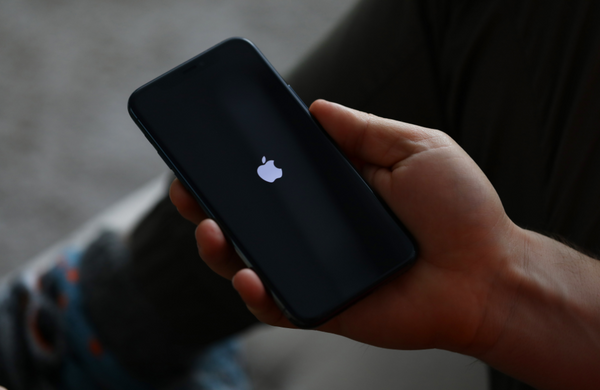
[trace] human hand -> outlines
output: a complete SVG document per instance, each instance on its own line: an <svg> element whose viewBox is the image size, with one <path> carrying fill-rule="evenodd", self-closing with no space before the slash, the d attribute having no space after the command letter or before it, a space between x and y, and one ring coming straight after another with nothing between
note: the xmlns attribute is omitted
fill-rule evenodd
<svg viewBox="0 0 600 390"><path fill-rule="evenodd" d="M448 136L438 131L380 118L324 101L317 101L311 107L311 112L351 160L365 179L384 200L416 238L420 252L417 262L409 271L385 284L319 328L377 346L403 349L442 348L477 355L494 343L501 329L493 325L501 322L508 311L496 309L492 315L486 308L507 302L505 290L500 298L494 289L494 281L500 273L505 272L507 259L513 258L514 242L519 242L519 229L509 220L493 187L471 158ZM234 286L257 319L272 325L292 327L282 314L255 273L245 267L215 222L207 218L191 196L176 180L171 187L171 199L183 216L198 224L196 235L201 257L214 271L227 278L233 278Z"/></svg>

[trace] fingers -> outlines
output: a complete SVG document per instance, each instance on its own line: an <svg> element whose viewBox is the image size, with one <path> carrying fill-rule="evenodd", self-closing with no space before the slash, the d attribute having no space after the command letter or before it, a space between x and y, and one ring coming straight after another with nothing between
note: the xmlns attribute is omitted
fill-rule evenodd
<svg viewBox="0 0 600 390"><path fill-rule="evenodd" d="M310 106L310 111L350 158L359 158L366 163L386 167L390 167L411 155L448 142L443 133L430 129L382 118L369 114L361 112L333 103L322 100L317 100Z"/></svg>
<svg viewBox="0 0 600 390"><path fill-rule="evenodd" d="M198 244L200 256L211 269L225 278L232 279L233 285L252 313L261 321L271 325L285 327L294 327L284 316L275 303L254 271L248 269L227 240L216 223L210 219L206 219L199 224L196 233L196 237Z"/></svg>
<svg viewBox="0 0 600 390"><path fill-rule="evenodd" d="M171 200L176 207L179 213L187 219L198 225L196 232L196 239L198 246L199 255L213 271L230 280L236 272L243 268L244 264L223 234L216 222L208 218L194 198L178 179L175 179L171 185L169 193Z"/></svg>
<svg viewBox="0 0 600 390"><path fill-rule="evenodd" d="M182 216L195 224L199 224L203 220L207 218L207 216L194 198L178 179L175 179L170 186L169 194L171 201L176 207L178 211Z"/></svg>
<svg viewBox="0 0 600 390"><path fill-rule="evenodd" d="M261 321L271 325L285 327L294 327L284 316L264 287L257 275L251 270L247 269L233 247L227 240L215 221L208 218L194 198L177 178L172 183L169 191L170 199L177 208L179 213L187 219L198 225L195 233L198 246L199 255L212 270L221 276L230 279L234 278L233 284L252 313Z"/></svg>
<svg viewBox="0 0 600 390"><path fill-rule="evenodd" d="M245 267L245 265L232 246L227 240L219 227L215 221L211 219L204 219L198 226L196 230L196 238L198 246L199 255L212 270L225 278L230 279L241 269Z"/></svg>
<svg viewBox="0 0 600 390"><path fill-rule="evenodd" d="M281 311L271 296L267 291L259 277L252 269L244 268L235 274L232 281L234 287L242 299L246 304L248 309L259 321L274 326L289 328L298 328L289 321ZM341 334L342 328L339 315L316 329L331 333Z"/></svg>
<svg viewBox="0 0 600 390"><path fill-rule="evenodd" d="M252 313L260 321L270 325L291 328L296 327L290 323L277 306L271 296L269 295L261 281L254 271L246 268L238 272L233 279L233 285Z"/></svg>

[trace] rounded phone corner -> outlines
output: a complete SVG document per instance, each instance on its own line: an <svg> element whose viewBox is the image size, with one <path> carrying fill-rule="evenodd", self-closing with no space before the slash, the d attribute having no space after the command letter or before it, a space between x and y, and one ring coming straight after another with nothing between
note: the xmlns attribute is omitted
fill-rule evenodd
<svg viewBox="0 0 600 390"><path fill-rule="evenodd" d="M316 318L300 319L290 314L290 312L286 310L281 310L284 315L292 324L301 329L309 330L316 329L330 320L336 316L329 316L325 318Z"/></svg>

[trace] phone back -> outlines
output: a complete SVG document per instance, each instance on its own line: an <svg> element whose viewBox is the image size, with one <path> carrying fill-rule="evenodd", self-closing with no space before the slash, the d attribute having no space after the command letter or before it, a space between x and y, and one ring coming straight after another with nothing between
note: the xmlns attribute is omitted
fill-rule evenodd
<svg viewBox="0 0 600 390"><path fill-rule="evenodd" d="M314 327L324 322L364 295L394 273L412 263L416 256L415 246L406 230L363 180L310 114L307 108L255 47L247 40L234 38L220 44L150 82L133 93L129 101L129 113L175 173L193 193L211 217L215 219L248 264L255 270L292 322L301 327Z"/></svg>

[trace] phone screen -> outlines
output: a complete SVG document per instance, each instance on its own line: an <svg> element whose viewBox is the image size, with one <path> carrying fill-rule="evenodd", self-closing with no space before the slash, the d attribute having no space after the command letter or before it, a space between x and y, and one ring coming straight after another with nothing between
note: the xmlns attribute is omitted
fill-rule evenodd
<svg viewBox="0 0 600 390"><path fill-rule="evenodd" d="M292 321L302 327L313 327L328 319L360 297L393 273L414 261L416 255L414 244L401 224L366 184L311 116L306 107L251 43L241 39L230 39L138 89L129 100L130 113L178 176L191 190L258 274Z"/></svg>

